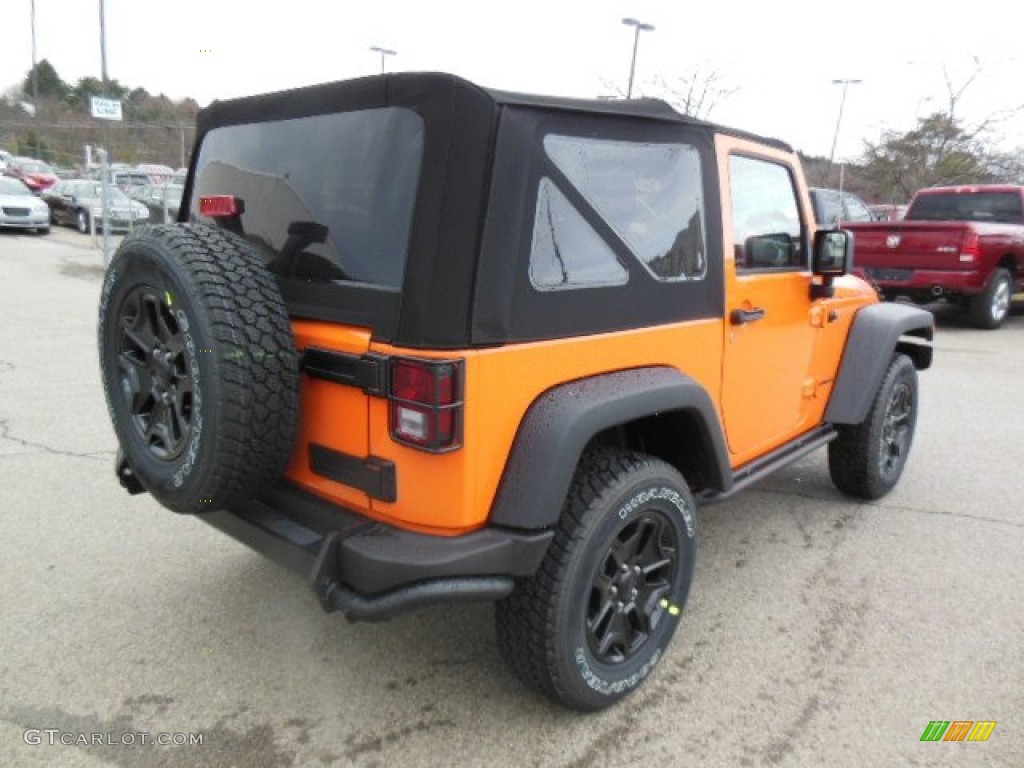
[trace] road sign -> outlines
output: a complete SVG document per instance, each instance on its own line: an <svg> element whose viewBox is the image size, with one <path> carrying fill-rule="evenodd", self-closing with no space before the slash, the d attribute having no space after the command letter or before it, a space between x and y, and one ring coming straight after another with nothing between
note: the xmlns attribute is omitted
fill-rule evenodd
<svg viewBox="0 0 1024 768"><path fill-rule="evenodd" d="M119 121L122 121L122 104L120 100L102 98L98 97L91 97L91 113L94 118Z"/></svg>

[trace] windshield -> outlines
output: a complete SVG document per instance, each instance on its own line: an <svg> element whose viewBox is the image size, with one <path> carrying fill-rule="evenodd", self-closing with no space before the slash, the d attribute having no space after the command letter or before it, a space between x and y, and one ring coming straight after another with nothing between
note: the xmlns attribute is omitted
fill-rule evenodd
<svg viewBox="0 0 1024 768"><path fill-rule="evenodd" d="M22 171L29 173L43 173L52 174L53 171L47 164L40 161L18 163L17 167Z"/></svg>
<svg viewBox="0 0 1024 768"><path fill-rule="evenodd" d="M62 194L71 195L85 199L91 199L100 200L102 197L102 184L99 182L81 182L66 186L62 191ZM108 194L111 202L122 203L130 202L130 200L124 191L110 183L108 186Z"/></svg>
<svg viewBox="0 0 1024 768"><path fill-rule="evenodd" d="M0 194L9 195L19 195L34 196L30 189L24 185L21 181L10 178L4 178L0 177Z"/></svg>

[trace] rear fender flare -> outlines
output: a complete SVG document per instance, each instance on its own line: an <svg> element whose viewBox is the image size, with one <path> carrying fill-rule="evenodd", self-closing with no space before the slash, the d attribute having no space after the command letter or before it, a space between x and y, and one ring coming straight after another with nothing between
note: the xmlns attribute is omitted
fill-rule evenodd
<svg viewBox="0 0 1024 768"><path fill-rule="evenodd" d="M657 367L621 371L569 382L547 391L533 402L520 424L492 509L492 524L531 529L547 527L557 522L578 463L587 444L602 431L656 414L677 411L690 411L697 417L710 461L709 481L717 490L726 491L732 486L732 477L725 440L713 401L703 386L690 377L673 368Z"/></svg>

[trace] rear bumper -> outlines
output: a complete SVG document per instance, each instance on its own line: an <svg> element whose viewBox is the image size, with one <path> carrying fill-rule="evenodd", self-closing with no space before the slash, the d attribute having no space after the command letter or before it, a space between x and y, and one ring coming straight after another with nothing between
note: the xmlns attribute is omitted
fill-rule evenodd
<svg viewBox="0 0 1024 768"><path fill-rule="evenodd" d="M351 621L381 621L411 609L437 603L500 599L511 592L515 578L535 574L553 536L553 531L525 531L492 527L455 537L430 536L392 527L338 507L291 486L281 485L261 500L247 504L244 509L221 510L202 515L200 519L308 579L326 611L340 610Z"/></svg>
<svg viewBox="0 0 1024 768"><path fill-rule="evenodd" d="M929 295L935 298L948 294L973 295L981 292L985 287L987 273L977 270L966 270L962 271L917 269L909 270L883 268L861 267L864 277L883 293L893 295L904 293L923 296Z"/></svg>

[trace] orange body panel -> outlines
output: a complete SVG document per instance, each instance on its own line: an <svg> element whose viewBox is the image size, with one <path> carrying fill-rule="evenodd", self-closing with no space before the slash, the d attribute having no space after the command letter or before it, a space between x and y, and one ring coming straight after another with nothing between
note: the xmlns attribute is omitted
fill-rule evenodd
<svg viewBox="0 0 1024 768"><path fill-rule="evenodd" d="M733 309L766 308L764 320L736 326L721 318L581 337L469 350L410 350L372 342L368 331L323 323L297 321L293 324L299 349L313 346L358 355L371 352L392 356L463 359L465 379L462 448L448 453L431 453L394 442L389 433L389 402L384 397L370 397L357 388L302 376L302 413L297 444L287 474L293 481L331 501L390 524L437 535L456 535L485 526L520 424L531 404L544 392L568 381L618 370L648 366L672 366L698 381L707 391L721 416L734 468L742 466L821 423L855 309L877 300L869 287L857 278L840 279L833 298L811 300L812 274L807 270L736 273L728 153L736 152L776 161L791 168L804 221L812 221L809 199L791 153L735 137L717 136L722 200L726 319ZM397 468L397 501L384 502L310 471L308 453L312 441L356 457L372 456L394 462Z"/></svg>
<svg viewBox="0 0 1024 768"><path fill-rule="evenodd" d="M387 403L379 399L371 403L371 454L394 461L398 466L398 502L372 501L374 515L399 525L438 534L456 534L485 525L521 420L535 399L550 388L579 378L635 367L673 365L701 383L716 402L720 371L721 321L711 320L585 337L506 346L491 349L424 354L418 351L415 355L464 359L466 377L464 439L461 450L437 456L394 443L388 432ZM390 355L410 354L405 350L374 344L373 351Z"/></svg>
<svg viewBox="0 0 1024 768"><path fill-rule="evenodd" d="M368 454L368 396L357 388L339 385L303 375L300 379L300 418L295 447L286 474L293 481L330 500L364 513L370 508L367 493L316 474L310 469L308 447L313 442L354 456L363 457ZM292 324L297 347L300 351L313 347L362 355L369 349L370 333L366 330L331 324L295 320Z"/></svg>
<svg viewBox="0 0 1024 768"><path fill-rule="evenodd" d="M716 138L721 191L726 292L726 316L735 309L765 309L764 319L745 325L725 324L723 361L722 416L734 467L744 465L821 423L855 308L878 300L868 286L855 278L843 278L833 298L811 300L811 271L738 271L736 266L729 154L740 154L777 162L792 170L793 183L809 237L813 235L810 199L792 153L740 138L720 134Z"/></svg>

